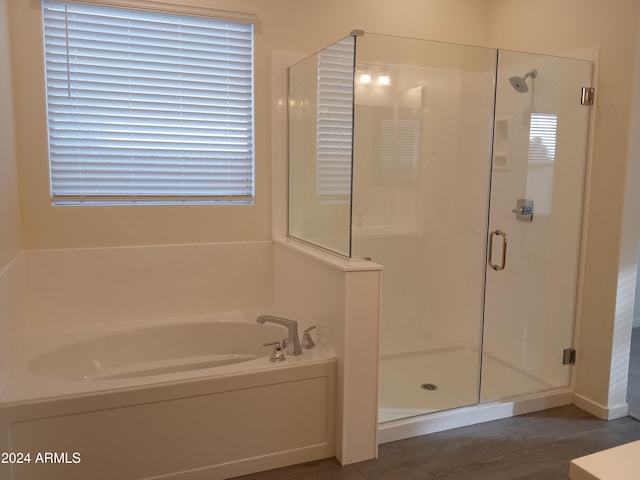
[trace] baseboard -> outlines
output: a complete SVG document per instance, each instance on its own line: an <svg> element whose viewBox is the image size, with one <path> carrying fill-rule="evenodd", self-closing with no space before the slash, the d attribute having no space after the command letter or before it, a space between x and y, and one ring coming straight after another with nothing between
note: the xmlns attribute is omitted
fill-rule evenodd
<svg viewBox="0 0 640 480"><path fill-rule="evenodd" d="M575 393L573 395L573 404L601 419L610 420L626 416L628 412L628 405L626 402L620 405L609 407L602 405L579 394Z"/></svg>

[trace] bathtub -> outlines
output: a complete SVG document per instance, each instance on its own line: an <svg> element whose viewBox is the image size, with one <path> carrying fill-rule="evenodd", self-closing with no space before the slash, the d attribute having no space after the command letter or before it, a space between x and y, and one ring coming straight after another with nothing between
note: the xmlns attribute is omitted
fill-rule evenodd
<svg viewBox="0 0 640 480"><path fill-rule="evenodd" d="M214 322L191 322L144 327L103 335L61 347L40 355L29 364L29 369L37 375L57 379L91 381L95 380L151 377L168 373L193 371L234 364L259 359L269 353L264 343L282 339L287 331L275 325L261 325L245 322L218 321Z"/></svg>
<svg viewBox="0 0 640 480"><path fill-rule="evenodd" d="M15 344L10 370L0 395L0 421L8 433L0 443L0 452L11 452L4 463L0 457L0 478L10 480L137 479L216 480L335 455L335 389L336 361L333 352L322 345L279 363L269 361L270 349L262 344L286 337L286 329L276 325L262 325L237 319L212 321L199 319L103 328L68 329L56 332L31 332L20 337Z"/></svg>

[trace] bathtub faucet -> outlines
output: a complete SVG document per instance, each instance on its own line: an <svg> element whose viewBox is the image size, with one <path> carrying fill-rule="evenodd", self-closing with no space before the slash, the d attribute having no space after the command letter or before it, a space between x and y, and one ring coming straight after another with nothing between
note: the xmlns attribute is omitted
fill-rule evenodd
<svg viewBox="0 0 640 480"><path fill-rule="evenodd" d="M257 319L257 323L264 324L269 322L281 325L287 328L288 332L288 337L286 343L286 353L290 355L302 355L302 350L298 333L298 325L297 321L292 320L280 317L265 315L260 315Z"/></svg>

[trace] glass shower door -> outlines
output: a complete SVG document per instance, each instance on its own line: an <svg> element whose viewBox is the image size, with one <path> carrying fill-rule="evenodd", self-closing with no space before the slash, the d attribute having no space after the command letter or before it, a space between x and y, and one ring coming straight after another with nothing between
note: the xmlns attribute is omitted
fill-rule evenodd
<svg viewBox="0 0 640 480"><path fill-rule="evenodd" d="M563 350L572 347L580 246L589 107L581 104L581 88L591 86L592 64L587 61L500 50L498 60L496 110L490 206L488 255L480 401L485 402L569 385L571 366L563 364Z"/></svg>
<svg viewBox="0 0 640 480"><path fill-rule="evenodd" d="M488 208L496 50L366 33L356 39L355 105L352 228L352 256L369 257L383 266L380 327L379 418L382 422L478 403L480 354Z"/></svg>

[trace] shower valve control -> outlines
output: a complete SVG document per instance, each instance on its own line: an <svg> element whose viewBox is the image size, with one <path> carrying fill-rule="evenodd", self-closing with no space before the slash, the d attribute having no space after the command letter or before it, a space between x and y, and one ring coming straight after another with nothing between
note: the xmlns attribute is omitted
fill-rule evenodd
<svg viewBox="0 0 640 480"><path fill-rule="evenodd" d="M516 219L520 221L531 222L533 221L534 204L533 200L527 199L518 199L516 207L511 211L516 214Z"/></svg>

